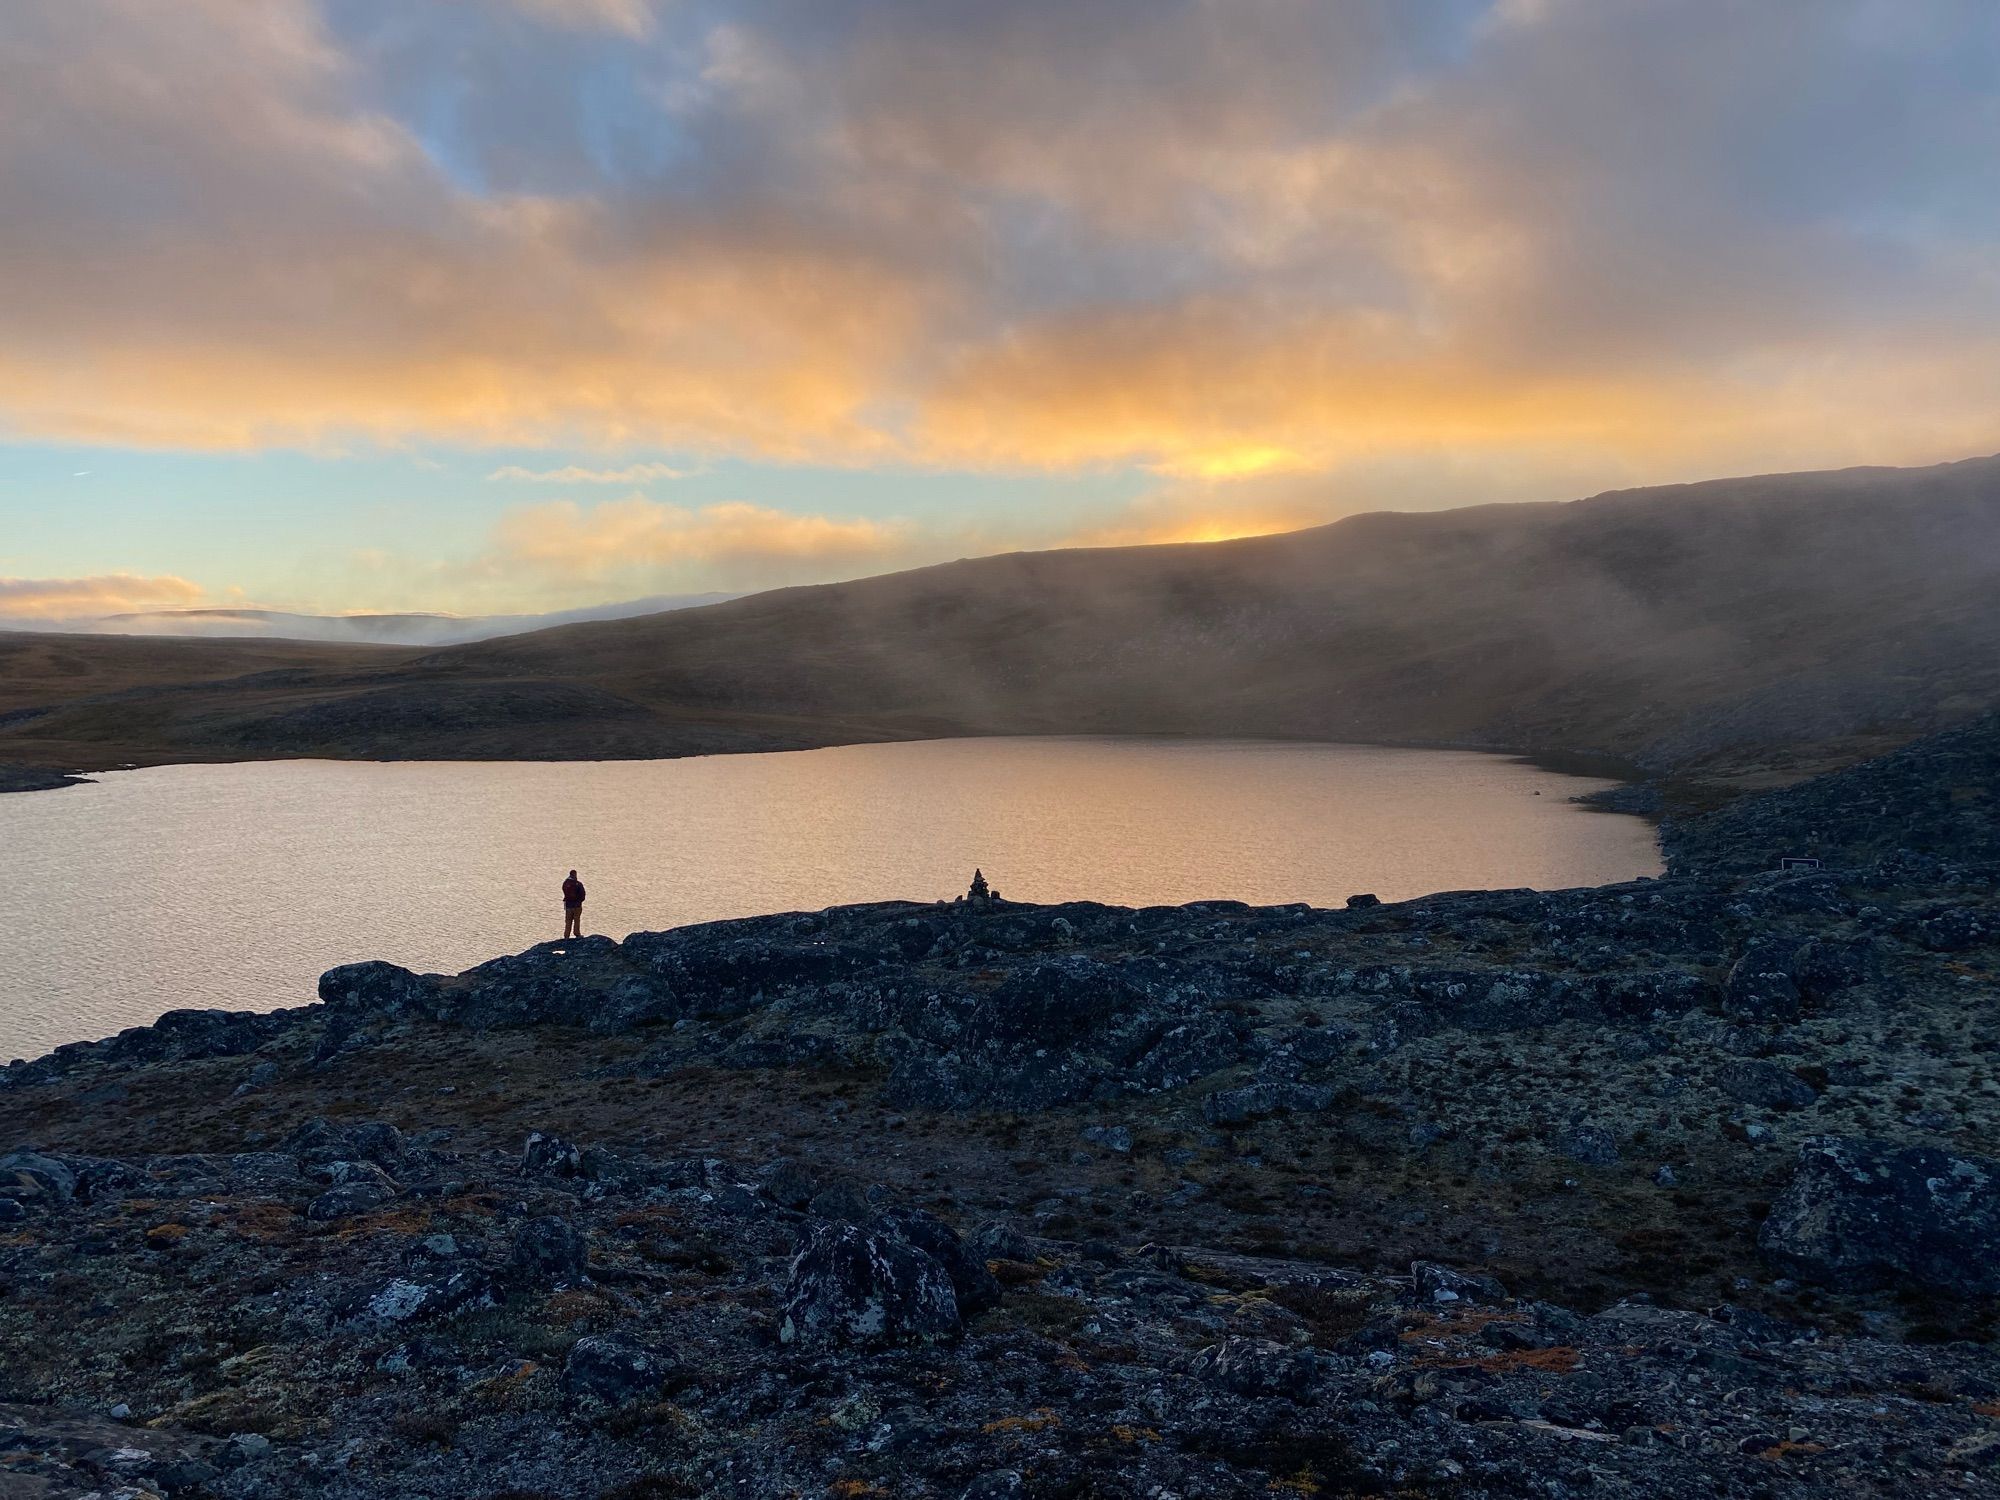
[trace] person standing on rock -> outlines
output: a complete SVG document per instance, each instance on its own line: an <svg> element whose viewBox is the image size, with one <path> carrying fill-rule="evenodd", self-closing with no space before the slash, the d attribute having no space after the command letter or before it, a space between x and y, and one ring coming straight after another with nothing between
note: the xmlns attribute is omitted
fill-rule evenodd
<svg viewBox="0 0 2000 1500"><path fill-rule="evenodd" d="M561 886L564 911L564 921L563 938L581 937L581 913L587 890L578 878L576 870L572 869Z"/></svg>

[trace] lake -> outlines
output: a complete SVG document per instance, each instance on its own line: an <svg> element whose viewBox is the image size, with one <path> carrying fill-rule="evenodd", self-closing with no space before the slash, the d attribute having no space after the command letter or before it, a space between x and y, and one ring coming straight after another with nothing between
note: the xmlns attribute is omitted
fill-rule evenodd
<svg viewBox="0 0 2000 1500"><path fill-rule="evenodd" d="M1214 898L1337 905L1358 891L1393 900L1445 889L1582 886L1659 873L1651 825L1575 807L1566 799L1607 783L1559 775L1502 756L1328 744L1027 737L923 742L661 761L572 763L286 762L180 766L112 773L89 787L0 796L0 1058L37 1055L64 1041L103 1036L182 1006L263 1009L309 1003L324 968L369 957L446 973L560 935L559 881L573 865L590 888L585 930L615 935L700 921L869 900L946 898L963 892L976 865L1005 897L1140 905Z"/></svg>

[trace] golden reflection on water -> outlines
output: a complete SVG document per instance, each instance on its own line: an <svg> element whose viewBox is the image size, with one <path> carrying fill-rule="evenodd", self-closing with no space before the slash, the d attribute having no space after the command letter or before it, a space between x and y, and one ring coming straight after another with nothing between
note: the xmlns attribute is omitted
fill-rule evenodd
<svg viewBox="0 0 2000 1500"><path fill-rule="evenodd" d="M1659 871L1651 828L1639 820L1584 812L1565 799L1598 785L1486 755L1337 745L1047 738L942 741L650 763L284 763L172 767L110 775L94 787L0 797L0 836L11 878L0 890L0 1057L31 1054L189 1006L258 1009L311 1002L318 973L336 963L374 957L449 972L560 934L559 880L576 866L590 889L585 928L609 934L854 901L944 898L962 891L975 864L1010 898L1148 904L1215 898L1336 905L1358 890L1396 899L1448 888L1590 885Z"/></svg>

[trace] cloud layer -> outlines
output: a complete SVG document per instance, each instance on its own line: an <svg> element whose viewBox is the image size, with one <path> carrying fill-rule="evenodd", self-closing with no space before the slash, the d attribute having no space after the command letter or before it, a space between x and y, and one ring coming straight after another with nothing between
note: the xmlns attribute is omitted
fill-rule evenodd
<svg viewBox="0 0 2000 1500"><path fill-rule="evenodd" d="M144 576L125 572L86 577L42 579L0 577L0 620L21 624L27 622L61 622L95 619L105 615L134 611L196 607L205 602L204 589L188 580L172 576Z"/></svg>
<svg viewBox="0 0 2000 1500"><path fill-rule="evenodd" d="M486 476L489 480L561 485L641 485L651 482L688 477L690 471L664 463L646 462L615 468L593 468L576 465L567 465L551 469L533 470L517 465L502 466Z"/></svg>
<svg viewBox="0 0 2000 1500"><path fill-rule="evenodd" d="M740 501L691 508L661 503L638 495L586 506L565 500L510 510L497 527L485 565L509 574L526 572L565 582L624 583L629 593L660 577L699 576L729 587L762 587L846 573L867 572L894 556L898 542L897 527L868 519L843 520L780 511Z"/></svg>
<svg viewBox="0 0 2000 1500"><path fill-rule="evenodd" d="M206 449L439 441L741 456L765 462L1062 471L1137 465L1190 485L1476 454L1505 470L1580 454L1634 475L1953 455L2000 446L2000 208L1989 177L2000 148L2000 12L1987 0L1110 0L763 0L519 0L489 7L420 0L26 0L0 16L0 425L20 436ZM752 517L594 507L550 529L703 549L763 526L785 547L850 539ZM498 471L505 479L618 484L657 476L620 461Z"/></svg>

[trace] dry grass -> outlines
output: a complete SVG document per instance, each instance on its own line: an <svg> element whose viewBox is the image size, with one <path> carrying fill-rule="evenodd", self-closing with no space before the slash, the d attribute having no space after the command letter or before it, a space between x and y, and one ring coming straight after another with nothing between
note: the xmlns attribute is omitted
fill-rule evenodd
<svg viewBox="0 0 2000 1500"><path fill-rule="evenodd" d="M1061 1416L1049 1408L1039 1408L1031 1413L1004 1417L985 1424L981 1428L982 1433L989 1435L1004 1433L1033 1432L1062 1428Z"/></svg>

